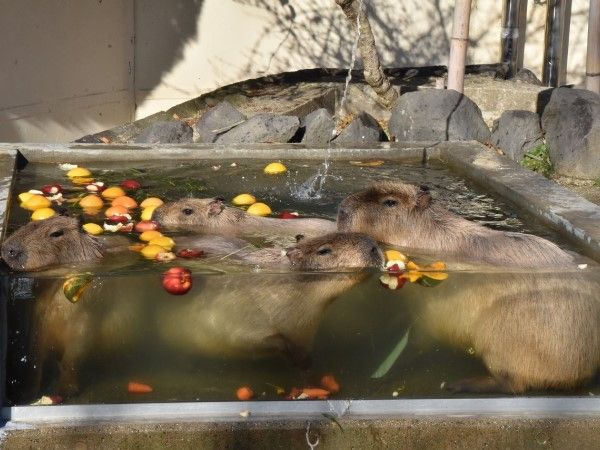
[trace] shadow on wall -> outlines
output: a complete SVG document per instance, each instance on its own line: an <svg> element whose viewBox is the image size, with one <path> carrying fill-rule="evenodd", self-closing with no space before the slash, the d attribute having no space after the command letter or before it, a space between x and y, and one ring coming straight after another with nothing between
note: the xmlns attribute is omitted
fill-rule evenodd
<svg viewBox="0 0 600 450"><path fill-rule="evenodd" d="M175 1L135 0L135 29L136 43L135 47L136 67L136 78L135 82L136 94L136 104L142 103L155 87L161 84L164 75L184 57L183 53L187 43L192 42L198 35L198 25L204 0L181 0ZM183 88L181 94L188 93ZM160 39L155 38L159 35Z"/></svg>

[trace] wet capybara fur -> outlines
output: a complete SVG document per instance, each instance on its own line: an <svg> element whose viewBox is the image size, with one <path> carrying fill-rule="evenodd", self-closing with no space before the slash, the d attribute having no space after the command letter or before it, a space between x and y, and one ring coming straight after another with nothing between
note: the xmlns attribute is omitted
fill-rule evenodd
<svg viewBox="0 0 600 450"><path fill-rule="evenodd" d="M152 217L163 229L207 233L236 235L269 234L294 236L298 234L302 234L308 237L318 236L330 232L336 231L335 222L323 219L313 218L282 219L254 216L240 209L226 206L222 198L188 198L163 204L155 210Z"/></svg>
<svg viewBox="0 0 600 450"><path fill-rule="evenodd" d="M573 257L548 240L529 234L493 230L462 218L439 205L434 201L428 188L395 182L381 182L345 198L339 206L337 222L339 231L364 233L374 237L377 241L390 244L439 257L452 257L471 262L479 262L496 266L529 267L557 267L574 263Z"/></svg>

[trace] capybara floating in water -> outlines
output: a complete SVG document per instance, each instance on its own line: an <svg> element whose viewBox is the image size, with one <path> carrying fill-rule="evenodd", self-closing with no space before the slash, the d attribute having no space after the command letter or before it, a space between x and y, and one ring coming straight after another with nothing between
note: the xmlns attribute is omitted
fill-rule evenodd
<svg viewBox="0 0 600 450"><path fill-rule="evenodd" d="M418 252L433 254L437 258L456 258L471 262L478 262L499 266L508 266L526 268L555 267L573 264L574 258L551 242L542 238L528 234L493 230L460 217L434 202L428 188L395 182L381 182L359 192L350 195L343 200L338 211L338 227L339 231L365 233L374 237L377 241L411 249Z"/></svg>

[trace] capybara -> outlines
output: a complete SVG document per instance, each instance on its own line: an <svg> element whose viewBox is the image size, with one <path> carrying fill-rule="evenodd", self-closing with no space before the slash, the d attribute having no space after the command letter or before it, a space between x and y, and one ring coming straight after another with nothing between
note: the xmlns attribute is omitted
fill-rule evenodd
<svg viewBox="0 0 600 450"><path fill-rule="evenodd" d="M576 388L594 377L600 366L600 315L600 283L593 272L546 272L533 273L451 273L447 281L433 289L422 289L419 295L409 300L414 308L416 326L440 341L464 350L470 348L481 358L491 376L464 380L448 380L446 388L458 392L486 392L521 393L531 390L563 390Z"/></svg>
<svg viewBox="0 0 600 450"><path fill-rule="evenodd" d="M254 216L240 209L225 206L223 198L217 197L213 198L189 198L163 204L154 211L152 218L164 229L207 233L237 235L269 234L293 236L300 234L312 237L336 231L336 226L335 222L323 219L315 218L282 219Z"/></svg>
<svg viewBox="0 0 600 450"><path fill-rule="evenodd" d="M462 218L439 205L434 201L428 188L395 182L381 182L345 198L339 206L337 222L339 231L367 233L380 242L391 244L419 252L433 254L439 258L456 258L470 262L490 264L496 266L508 266L524 268L555 267L568 265L574 262L573 257L548 240L529 234L493 230Z"/></svg>

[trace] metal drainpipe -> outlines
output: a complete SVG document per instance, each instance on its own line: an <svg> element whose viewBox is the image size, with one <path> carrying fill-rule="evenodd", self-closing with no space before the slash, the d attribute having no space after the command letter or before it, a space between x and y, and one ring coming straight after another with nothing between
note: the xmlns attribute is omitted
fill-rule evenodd
<svg viewBox="0 0 600 450"><path fill-rule="evenodd" d="M514 76L518 70L523 67L523 59L525 39L527 0L504 0L503 5L501 37L501 62L509 65L509 71L508 76Z"/></svg>
<svg viewBox="0 0 600 450"><path fill-rule="evenodd" d="M569 34L571 10L571 0L548 0L545 35L545 42L542 78L543 83L548 86L555 87L565 84L566 80L566 71L568 51Z"/></svg>

